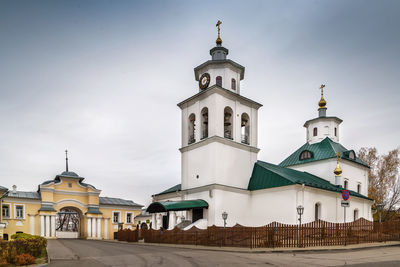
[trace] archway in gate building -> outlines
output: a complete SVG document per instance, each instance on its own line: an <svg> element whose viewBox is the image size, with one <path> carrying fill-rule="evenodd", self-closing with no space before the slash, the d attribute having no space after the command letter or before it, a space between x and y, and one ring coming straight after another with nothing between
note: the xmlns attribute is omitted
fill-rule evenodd
<svg viewBox="0 0 400 267"><path fill-rule="evenodd" d="M78 238L83 236L83 214L81 210L75 207L67 206L69 207L64 207L59 210L56 215L56 238Z"/></svg>

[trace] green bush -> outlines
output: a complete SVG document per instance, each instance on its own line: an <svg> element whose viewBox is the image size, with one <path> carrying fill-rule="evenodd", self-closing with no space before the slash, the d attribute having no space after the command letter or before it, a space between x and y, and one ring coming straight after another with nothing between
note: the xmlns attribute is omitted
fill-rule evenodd
<svg viewBox="0 0 400 267"><path fill-rule="evenodd" d="M47 241L44 237L28 235L29 234L16 234L11 236L13 240L9 241L4 241L0 242L0 257L5 260L9 263L16 263L16 256L23 254L28 254L34 257L39 257L43 255L45 251L47 245Z"/></svg>

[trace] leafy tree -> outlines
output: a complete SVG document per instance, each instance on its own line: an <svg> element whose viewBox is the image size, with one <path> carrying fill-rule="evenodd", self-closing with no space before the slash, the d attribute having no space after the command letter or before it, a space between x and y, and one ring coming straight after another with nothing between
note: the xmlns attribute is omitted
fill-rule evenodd
<svg viewBox="0 0 400 267"><path fill-rule="evenodd" d="M361 148L358 154L359 158L370 166L368 174L369 183L368 192L369 197L375 200L375 204L380 203L384 203L384 210L382 218L384 221L390 219L394 214L394 212L398 207L400 203L400 179L399 174L400 162L399 155L400 149L398 148L388 152L387 154L379 155L376 148Z"/></svg>

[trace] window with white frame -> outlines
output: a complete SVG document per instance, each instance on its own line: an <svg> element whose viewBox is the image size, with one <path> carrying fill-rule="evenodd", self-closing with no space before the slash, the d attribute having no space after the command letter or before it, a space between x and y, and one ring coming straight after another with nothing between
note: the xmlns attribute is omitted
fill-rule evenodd
<svg viewBox="0 0 400 267"><path fill-rule="evenodd" d="M126 213L126 223L130 223L128 224L132 223L132 213Z"/></svg>
<svg viewBox="0 0 400 267"><path fill-rule="evenodd" d="M113 223L119 223L120 219L120 212L113 212Z"/></svg>
<svg viewBox="0 0 400 267"><path fill-rule="evenodd" d="M3 204L2 207L2 214L3 218L10 218L10 205L8 204Z"/></svg>
<svg viewBox="0 0 400 267"><path fill-rule="evenodd" d="M16 212L15 217L18 218L24 218L24 206L20 205L16 205L15 210Z"/></svg>

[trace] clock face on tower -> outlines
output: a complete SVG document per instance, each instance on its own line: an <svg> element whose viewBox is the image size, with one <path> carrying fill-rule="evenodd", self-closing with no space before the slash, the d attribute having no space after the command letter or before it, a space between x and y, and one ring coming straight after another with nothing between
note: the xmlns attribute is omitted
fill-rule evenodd
<svg viewBox="0 0 400 267"><path fill-rule="evenodd" d="M205 89L209 86L210 80L210 75L207 73L203 73L205 74L202 74L199 80L199 85L200 89L204 90Z"/></svg>

